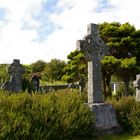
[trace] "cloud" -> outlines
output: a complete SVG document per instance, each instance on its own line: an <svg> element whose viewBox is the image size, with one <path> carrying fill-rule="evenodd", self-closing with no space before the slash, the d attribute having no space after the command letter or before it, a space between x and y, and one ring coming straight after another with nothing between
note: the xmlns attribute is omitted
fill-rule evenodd
<svg viewBox="0 0 140 140"><path fill-rule="evenodd" d="M0 11L2 11L0 15L0 63L11 63L14 58L20 59L22 63L28 64L40 60L49 61L54 58L66 60L67 55L72 51L76 49L76 40L83 38L84 35L86 35L86 30L87 24L92 23L101 23L105 21L107 22L111 22L115 21L123 23L128 22L140 29L139 18L140 20L139 9L139 0L105 0L23 0L0 0Z"/></svg>
<svg viewBox="0 0 140 140"><path fill-rule="evenodd" d="M140 27L139 21L140 17L139 10L140 1L138 0L128 0L130 1L126 0L110 0L110 3L115 6L115 9L114 14L117 18L118 21L122 23L128 22L133 25L135 25L135 27L139 29Z"/></svg>
<svg viewBox="0 0 140 140"><path fill-rule="evenodd" d="M31 61L35 60L36 57L39 49L38 45L35 41L36 37L37 39L39 35L37 31L37 30L41 24L40 21L33 19L34 15L38 15L40 13L42 5L44 1L45 0L23 0L25 1L19 0L15 0L9 1L11 0L6 0L2 1L0 0L0 8L5 9L5 16L4 18L5 22L1 21L0 28L0 45L1 53L0 62L3 63L8 63L12 62L12 59L17 58L21 59L21 62L26 63L31 63ZM31 27L32 28L27 28L27 27ZM32 52L34 52L33 56L32 53Z"/></svg>

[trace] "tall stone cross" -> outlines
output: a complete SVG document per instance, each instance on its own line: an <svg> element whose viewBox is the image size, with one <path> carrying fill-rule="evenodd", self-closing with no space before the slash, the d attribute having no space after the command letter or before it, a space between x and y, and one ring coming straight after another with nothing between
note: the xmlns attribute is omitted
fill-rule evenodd
<svg viewBox="0 0 140 140"><path fill-rule="evenodd" d="M102 79L101 64L101 60L102 56L106 54L107 52L107 47L99 35L99 32L98 25L94 24L89 24L87 27L87 35L81 40L79 40L76 42L77 50L84 52L86 59L87 57L88 65L88 103L101 103L105 100L103 98L102 85Z"/></svg>

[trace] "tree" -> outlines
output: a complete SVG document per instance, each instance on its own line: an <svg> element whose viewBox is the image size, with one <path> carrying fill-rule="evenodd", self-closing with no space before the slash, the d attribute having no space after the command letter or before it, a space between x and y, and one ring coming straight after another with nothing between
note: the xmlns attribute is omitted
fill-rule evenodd
<svg viewBox="0 0 140 140"><path fill-rule="evenodd" d="M138 57L137 60L140 60L138 55L136 56L136 54L140 53L140 31L136 31L135 27L127 23L121 25L121 24L116 22L110 23L106 23L106 22L102 24L100 26L100 34L101 36L105 42L109 47L109 54L110 56L114 56L115 57L113 58L120 59L120 66L118 71L120 71L120 73L124 73L125 75L125 76L122 74L126 89L127 95L128 93L128 89L130 88L126 87L129 85L129 81L131 81L127 79L129 78L125 79L127 78L125 77L130 77L130 75L133 75L134 65L133 67L133 71L129 66L124 69L122 66L122 63L126 62L126 60L132 62L134 62L132 57L136 57L134 56ZM137 64L138 66L138 63L135 63L135 69ZM118 76L120 76L119 72L117 72ZM129 72L126 71L128 70ZM111 79L111 74L110 77ZM109 79L107 80L110 81ZM108 77L109 78L109 74ZM113 65L112 66L113 68ZM104 73L105 75L105 72ZM109 83L108 84L109 86Z"/></svg>
<svg viewBox="0 0 140 140"><path fill-rule="evenodd" d="M0 84L1 84L5 83L8 79L9 77L7 71L7 69L9 65L7 64L0 64Z"/></svg>
<svg viewBox="0 0 140 140"><path fill-rule="evenodd" d="M109 47L109 55L114 56L114 57L119 59L122 58L129 58L133 56L134 55L134 51L137 44L136 39L135 40L134 35L136 31L135 27L127 23L121 25L121 24L116 22L110 23L106 23L100 24L100 32L101 36L105 42Z"/></svg>
<svg viewBox="0 0 140 140"><path fill-rule="evenodd" d="M128 96L129 94L129 83L132 78L136 75L137 72L138 74L139 68L136 63L136 58L134 57L131 58L121 59L119 67L118 67L116 72L117 76L121 77L124 82L125 92L125 96Z"/></svg>
<svg viewBox="0 0 140 140"><path fill-rule="evenodd" d="M45 68L46 66L46 62L42 61L44 60L39 60L36 62L31 64L32 72L34 73L38 72L42 72Z"/></svg>
<svg viewBox="0 0 140 140"><path fill-rule="evenodd" d="M82 52L79 52L76 50L72 52L67 56L68 60L66 67L64 69L65 74L62 79L67 82L70 83L70 82L74 82L79 81L83 76L83 78L87 77L87 62L85 58L85 57Z"/></svg>
<svg viewBox="0 0 140 140"><path fill-rule="evenodd" d="M136 61L139 66L140 64L140 54L139 56L140 52L140 30L136 30L133 34L133 38L135 39L136 45L134 51L133 50L134 56L136 56Z"/></svg>
<svg viewBox="0 0 140 140"><path fill-rule="evenodd" d="M64 71L63 70L66 64L65 61L60 60L56 59L52 59L51 62L47 63L45 68L43 72L43 77L42 78L46 81L47 81L54 83L52 82L57 81L61 80L62 76L64 75Z"/></svg>
<svg viewBox="0 0 140 140"><path fill-rule="evenodd" d="M101 61L102 67L102 74L103 80L104 94L105 98L107 98L107 97L112 95L111 89L110 87L110 83L111 77L116 71L116 70L120 64L120 60L116 58L113 56L105 56L103 60Z"/></svg>
<svg viewBox="0 0 140 140"><path fill-rule="evenodd" d="M100 23L99 29L100 27L100 35L109 48L109 51L108 56L104 57L102 61L102 71L103 75L104 91L106 97L112 95L110 86L111 76L115 74L120 77L121 76L123 77L124 75L120 75L119 72L125 73L126 77L133 76L133 75L137 70L138 72L138 64L140 64L140 55L139 57L140 51L140 30L136 30L134 26L130 25L129 23L121 24L117 22L115 22L109 23L105 22L101 24ZM81 75L85 77L87 77L87 62L84 56L81 52L73 51L68 56L68 63L64 70L65 70L65 74L63 77L64 80L68 82L75 81L79 80L79 78ZM123 60L125 61L129 61L133 60L133 57L136 57L135 69L133 66L133 70L130 71L130 67L128 66L125 70L122 66ZM129 84L127 83L126 82L126 78L122 78L124 81L125 85ZM126 73L127 69L129 69L129 73Z"/></svg>

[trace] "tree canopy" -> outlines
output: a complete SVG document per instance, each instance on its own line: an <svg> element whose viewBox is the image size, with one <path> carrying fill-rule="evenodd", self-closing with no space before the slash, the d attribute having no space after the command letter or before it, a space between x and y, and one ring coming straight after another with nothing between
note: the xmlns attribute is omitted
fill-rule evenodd
<svg viewBox="0 0 140 140"><path fill-rule="evenodd" d="M85 57L82 52L79 52L76 50L72 52L66 57L68 58L68 62L65 68L64 69L65 74L62 79L67 82L69 83L71 82L75 82L79 80L83 77L85 78L87 74L87 63Z"/></svg>
<svg viewBox="0 0 140 140"><path fill-rule="evenodd" d="M57 59L53 59L48 63L47 63L45 68L43 72L43 79L46 81L54 83L52 82L57 81L61 80L62 76L63 76L64 72L63 70L65 66L66 66L65 61L64 61Z"/></svg>
<svg viewBox="0 0 140 140"><path fill-rule="evenodd" d="M37 62L31 64L31 68L33 73L37 72L41 72L45 69L46 63L46 62L42 60L38 60Z"/></svg>
<svg viewBox="0 0 140 140"><path fill-rule="evenodd" d="M104 22L106 23L100 24L100 34L103 39L105 42L109 47L109 56L108 57L114 56L115 59L119 59L120 63L116 68L112 62L109 62L112 68L114 68L114 74L116 71L116 75L120 77L120 73L123 73L121 76L125 84L125 91L127 91L126 95L127 94L128 94L129 81L131 80L134 74L136 74L138 65L138 61L135 60L139 60L139 56L135 54L138 54L140 50L140 42L139 38L140 38L139 30L137 31L134 26L129 24L130 23L121 24L117 22L110 23ZM111 69L106 68L105 73L106 71L106 75L104 75L109 78L105 80L109 81L108 82L108 86L109 86L112 74L110 70ZM110 77L109 75L107 76L107 71L110 71ZM110 96L111 95L111 91L109 91ZM113 59L110 60L114 61ZM133 69L132 67L133 65ZM104 69L104 66L103 67Z"/></svg>

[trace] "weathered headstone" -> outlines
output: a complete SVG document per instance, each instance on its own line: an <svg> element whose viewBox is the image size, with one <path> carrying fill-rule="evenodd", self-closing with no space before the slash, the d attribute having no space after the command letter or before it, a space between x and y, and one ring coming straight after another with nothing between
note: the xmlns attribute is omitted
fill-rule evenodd
<svg viewBox="0 0 140 140"><path fill-rule="evenodd" d="M77 50L82 51L83 51L88 62L88 104L91 108L95 114L96 118L95 125L99 133L114 133L119 131L120 127L116 119L116 116L114 108L111 106L113 105L105 104L104 101L102 89L102 77L101 66L101 62L100 62L103 55L107 54L107 47L99 35L99 32L98 25L94 24L89 24L87 28L87 35L82 39L84 40L79 40L76 42L77 48Z"/></svg>
<svg viewBox="0 0 140 140"><path fill-rule="evenodd" d="M16 92L21 92L22 90L22 76L25 70L21 64L20 65L20 60L16 59L14 59L12 64L10 65L8 69L8 74L10 75L10 79L11 80L7 81L7 88L5 89Z"/></svg>
<svg viewBox="0 0 140 140"><path fill-rule="evenodd" d="M38 92L40 83L40 77L35 75L36 76L33 76L31 80L31 84L33 92Z"/></svg>
<svg viewBox="0 0 140 140"><path fill-rule="evenodd" d="M95 24L89 24L87 28L87 35L82 39L84 40L78 40L76 44L77 46L77 50L82 51L85 53L85 57L87 58L88 64L88 103L101 103L103 102L102 85L102 80L101 65L100 61L102 56L106 54L107 52L107 48L105 44L99 35L99 33L98 26Z"/></svg>
<svg viewBox="0 0 140 140"><path fill-rule="evenodd" d="M136 89L136 95L135 100L138 102L140 102L140 74L138 75L136 75L136 81L133 82L133 84Z"/></svg>

